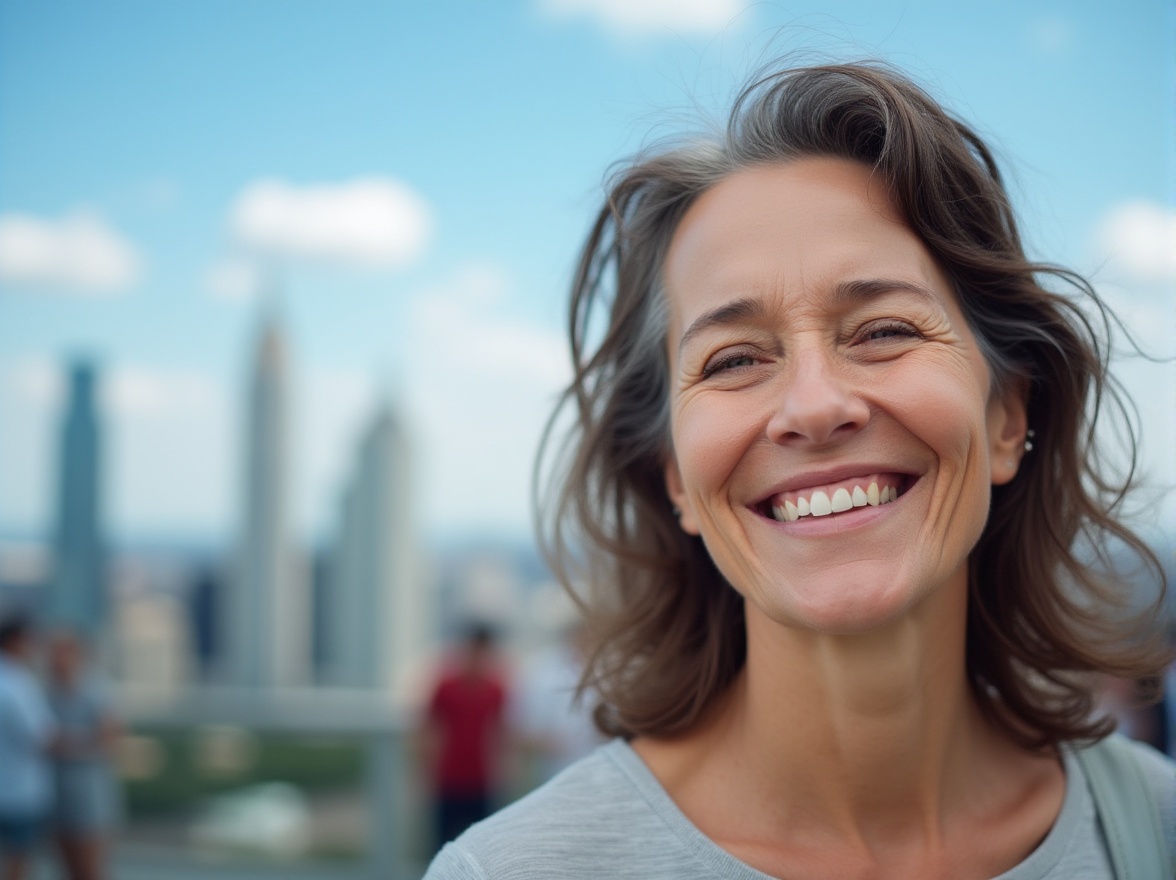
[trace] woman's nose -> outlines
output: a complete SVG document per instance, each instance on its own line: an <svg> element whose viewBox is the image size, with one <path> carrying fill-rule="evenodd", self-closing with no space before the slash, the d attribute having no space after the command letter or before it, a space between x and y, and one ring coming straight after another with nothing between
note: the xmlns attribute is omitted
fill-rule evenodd
<svg viewBox="0 0 1176 880"><path fill-rule="evenodd" d="M870 418L869 406L848 378L838 373L829 356L811 352L797 356L781 378L781 392L767 427L768 436L774 442L784 444L823 443L855 433L863 428Z"/></svg>

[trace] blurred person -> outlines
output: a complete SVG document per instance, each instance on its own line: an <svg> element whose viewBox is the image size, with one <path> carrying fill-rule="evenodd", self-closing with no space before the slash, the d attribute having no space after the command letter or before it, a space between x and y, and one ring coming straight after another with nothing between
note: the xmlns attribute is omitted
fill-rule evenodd
<svg viewBox="0 0 1176 880"><path fill-rule="evenodd" d="M121 725L114 710L110 692L90 666L86 646L76 632L62 631L53 634L48 645L49 704L57 723L58 737L53 750L55 797L52 823L65 873L69 880L101 880L108 876L106 862L109 838L117 824L120 812L119 791L113 767L113 760Z"/></svg>
<svg viewBox="0 0 1176 880"><path fill-rule="evenodd" d="M434 797L438 847L455 838L471 825L490 814L499 789L504 743L504 715L508 694L497 651L494 631L488 625L477 623L468 627L461 644L443 667L428 702L422 739Z"/></svg>
<svg viewBox="0 0 1176 880"><path fill-rule="evenodd" d="M52 804L52 787L48 754L55 737L54 723L41 686L31 670L35 645L33 626L29 618L17 615L0 621L0 866L0 880L19 880L26 876L30 860L45 832Z"/></svg>
<svg viewBox="0 0 1176 880"><path fill-rule="evenodd" d="M596 724L614 740L443 849L425 875L432 880L630 877L824 880L841 877L1078 880L1173 877L1176 866L1176 766L1154 750L1113 733L1114 720L1095 714L1095 674L1154 677L1172 656L1156 627L1163 591L1152 608L1133 614L1109 563L1108 538L1129 548L1164 581L1157 557L1119 517L1136 451L1126 400L1107 370L1114 317L1085 278L1027 258L999 168L983 139L900 71L876 62L762 69L737 96L725 125L648 150L616 171L581 256L571 292L572 381L563 399L575 419L538 517L556 575L585 610L593 640L583 681L597 699ZM1106 468L1094 419L1119 418L1130 446L1125 478Z"/></svg>
<svg viewBox="0 0 1176 880"><path fill-rule="evenodd" d="M1114 720L1118 732L1127 737L1146 743L1159 750L1166 752L1168 735L1163 678L1134 679L1114 676L1103 676L1100 680L1097 694L1096 715L1104 715Z"/></svg>
<svg viewBox="0 0 1176 880"><path fill-rule="evenodd" d="M1165 697L1163 703L1165 714L1163 726L1167 736L1165 750L1169 756L1176 758L1176 660L1165 671L1162 679Z"/></svg>
<svg viewBox="0 0 1176 880"><path fill-rule="evenodd" d="M535 771L530 782L544 782L589 753L604 740L592 721L590 704L578 696L578 686L584 670L587 635L582 623L577 621L563 626L556 643L545 648L532 658L515 681L511 696L509 718L514 738Z"/></svg>

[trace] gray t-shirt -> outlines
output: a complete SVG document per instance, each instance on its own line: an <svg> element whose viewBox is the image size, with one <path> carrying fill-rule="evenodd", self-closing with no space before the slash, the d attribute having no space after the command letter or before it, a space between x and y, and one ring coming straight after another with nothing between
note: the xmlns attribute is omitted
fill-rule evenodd
<svg viewBox="0 0 1176 880"><path fill-rule="evenodd" d="M767 875L748 866L712 842L686 818L637 754L622 740L614 740L571 767L539 789L474 827L438 853L424 880L521 880L627 878L634 880L725 878L729 880L767 880ZM1103 834L1082 768L1069 750L1062 750L1067 787L1059 817L1041 844L1022 862L996 880L1114 880ZM1152 781L1170 853L1176 854L1176 766L1154 751L1139 747L1139 757Z"/></svg>

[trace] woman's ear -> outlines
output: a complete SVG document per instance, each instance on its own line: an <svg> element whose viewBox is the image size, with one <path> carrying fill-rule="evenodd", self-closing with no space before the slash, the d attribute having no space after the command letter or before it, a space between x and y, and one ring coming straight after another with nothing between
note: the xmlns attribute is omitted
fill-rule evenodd
<svg viewBox="0 0 1176 880"><path fill-rule="evenodd" d="M664 470L666 489L669 498L675 509L679 524L683 531L696 537L700 534L697 521L684 489L681 474L675 457L671 455L667 460Z"/></svg>
<svg viewBox="0 0 1176 880"><path fill-rule="evenodd" d="M994 486L1008 483L1016 476L1022 457L1032 449L1027 412L1028 383L1024 381L1013 382L1004 392L993 396L988 405L987 421L988 425L991 482Z"/></svg>

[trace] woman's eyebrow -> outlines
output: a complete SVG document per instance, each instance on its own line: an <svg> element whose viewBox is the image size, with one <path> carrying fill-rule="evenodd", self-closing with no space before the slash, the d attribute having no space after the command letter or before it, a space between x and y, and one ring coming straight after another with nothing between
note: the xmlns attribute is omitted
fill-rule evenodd
<svg viewBox="0 0 1176 880"><path fill-rule="evenodd" d="M740 298L703 313L684 332L679 343L679 353L683 349L691 338L710 328L729 325L762 318L767 311L761 299L747 298Z"/></svg>
<svg viewBox="0 0 1176 880"><path fill-rule="evenodd" d="M858 279L840 282L833 287L833 302L838 305L851 305L862 301L876 298L887 293L908 292L915 294L942 307L941 299L929 288L922 284L907 280L880 278Z"/></svg>
<svg viewBox="0 0 1176 880"><path fill-rule="evenodd" d="M837 306L850 305L891 293L900 292L912 293L942 309L943 304L938 296L927 286L908 280L880 278L850 280L837 283L832 290L833 303ZM749 297L734 300L703 313L684 332L679 343L680 353L691 339L706 330L762 318L768 310L762 299Z"/></svg>

